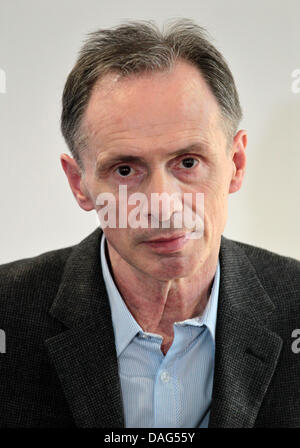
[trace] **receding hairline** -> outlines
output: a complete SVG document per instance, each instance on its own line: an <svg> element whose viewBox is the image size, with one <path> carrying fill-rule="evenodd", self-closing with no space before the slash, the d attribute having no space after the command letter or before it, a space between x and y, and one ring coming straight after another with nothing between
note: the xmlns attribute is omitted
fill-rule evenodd
<svg viewBox="0 0 300 448"><path fill-rule="evenodd" d="M91 90L90 97L86 105L84 113L83 113L79 130L82 141L81 142L82 149L88 149L88 141L91 129L87 129L87 114L91 101L94 96L96 90L101 90L104 98L108 95L115 89L122 88L125 82L138 80L144 78L154 78L158 75L166 76L174 71L178 65L185 65L195 69L201 80L205 85L217 107L218 117L218 124L221 128L229 144L229 136L228 125L225 120L220 106L213 92L201 71L197 66L190 61L180 57L170 66L162 69L148 70L142 72L125 74L117 71L109 71L96 80Z"/></svg>

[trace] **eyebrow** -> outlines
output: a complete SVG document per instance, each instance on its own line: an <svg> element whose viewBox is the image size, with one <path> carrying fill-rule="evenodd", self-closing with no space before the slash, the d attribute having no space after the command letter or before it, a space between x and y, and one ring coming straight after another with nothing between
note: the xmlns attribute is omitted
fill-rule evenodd
<svg viewBox="0 0 300 448"><path fill-rule="evenodd" d="M130 155L116 155L114 156L109 156L104 158L97 161L96 166L96 174L100 174L104 172L113 165L117 163L121 163L140 162L144 162L144 158Z"/></svg>
<svg viewBox="0 0 300 448"><path fill-rule="evenodd" d="M105 156L101 159L97 161L96 166L96 171L99 175L104 172L111 166L117 163L128 163L132 162L139 163L146 163L145 159L144 157L122 154L117 154L112 156ZM194 152L203 153L207 151L207 147L202 143L196 143L184 148L182 148L173 152L166 154L166 157L177 157L184 154L194 151Z"/></svg>
<svg viewBox="0 0 300 448"><path fill-rule="evenodd" d="M202 153L207 152L207 148L205 144L204 146L204 143L197 143L193 144L188 146L188 147L180 149L168 155L176 156L174 157L179 156L186 153L193 152L193 151L196 152Z"/></svg>

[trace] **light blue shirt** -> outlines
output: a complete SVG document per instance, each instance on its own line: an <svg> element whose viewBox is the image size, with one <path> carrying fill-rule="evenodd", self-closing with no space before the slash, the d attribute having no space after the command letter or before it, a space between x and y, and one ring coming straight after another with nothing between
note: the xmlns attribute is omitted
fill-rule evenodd
<svg viewBox="0 0 300 448"><path fill-rule="evenodd" d="M107 263L105 251L105 237L103 233L101 244L101 259L102 271L107 291L111 309L123 403L126 428L181 428L208 427L213 381L215 349L215 333L220 275L220 265L218 260L217 268L208 303L202 316L174 323L174 341L164 357L161 351L162 336L144 332L129 311L114 282Z"/></svg>

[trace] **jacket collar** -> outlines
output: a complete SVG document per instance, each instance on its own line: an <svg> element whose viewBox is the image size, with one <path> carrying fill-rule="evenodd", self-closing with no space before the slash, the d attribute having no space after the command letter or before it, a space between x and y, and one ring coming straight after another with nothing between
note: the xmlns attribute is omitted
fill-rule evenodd
<svg viewBox="0 0 300 448"><path fill-rule="evenodd" d="M242 247L238 244L222 236L220 253L221 275L217 318L215 364L214 380L211 411L209 427L253 427L263 399L269 385L278 361L282 345L282 339L276 334L267 328L268 322L275 308L274 304L262 285L254 267Z"/></svg>
<svg viewBox="0 0 300 448"><path fill-rule="evenodd" d="M93 233L72 249L71 254L66 263L59 289L50 311L51 315L63 323L68 328L61 333L45 341L46 346L58 375L75 422L78 427L100 427L119 428L124 426L124 421L116 352L109 304L100 268L100 243L101 231L98 227Z"/></svg>

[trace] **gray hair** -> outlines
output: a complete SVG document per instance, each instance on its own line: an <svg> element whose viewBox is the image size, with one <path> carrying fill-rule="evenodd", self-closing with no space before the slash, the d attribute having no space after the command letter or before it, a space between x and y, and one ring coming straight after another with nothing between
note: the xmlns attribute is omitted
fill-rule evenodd
<svg viewBox="0 0 300 448"><path fill-rule="evenodd" d="M242 116L242 112L233 76L223 56L208 40L206 30L189 19L177 19L169 21L162 31L151 21L128 21L110 29L102 29L89 34L79 54L76 64L68 76L64 89L62 100L61 131L72 154L82 169L83 167L80 158L80 153L86 146L86 139L82 127L83 117L89 101L93 87L97 81L109 73L117 73L122 77L127 77L132 74L143 74L149 72L171 70L178 59L184 59L198 68L218 102L228 138L232 139L237 129Z"/></svg>

